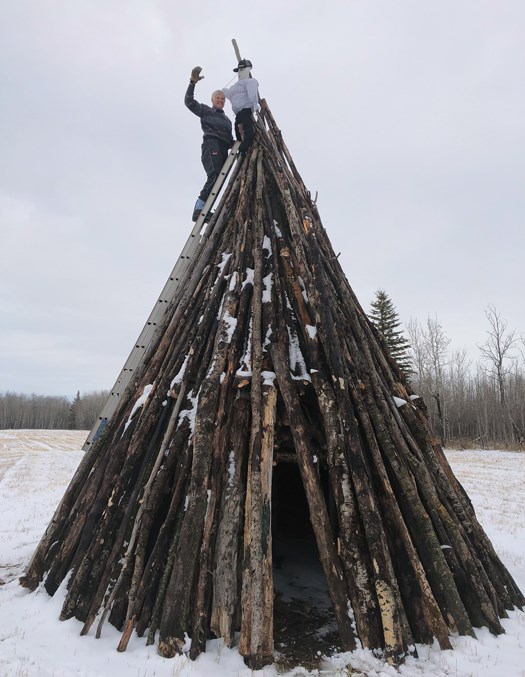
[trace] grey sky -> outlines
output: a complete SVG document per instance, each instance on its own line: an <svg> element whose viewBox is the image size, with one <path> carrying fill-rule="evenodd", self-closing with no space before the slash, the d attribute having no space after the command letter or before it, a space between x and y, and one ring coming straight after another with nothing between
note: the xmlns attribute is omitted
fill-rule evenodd
<svg viewBox="0 0 525 677"><path fill-rule="evenodd" d="M197 87L197 99L208 102L211 91L230 82L235 61L230 40L236 37L243 55L252 60L256 76L306 184L318 198L320 214L352 287L366 309L377 288L386 288L404 321L436 315L456 348L467 348L474 359L487 327L484 311L490 302L517 330L524 332L523 259L525 252L525 5L522 0L389 0L305 1L240 3L110 0L99 3L92 0L0 1L0 390L57 394L111 387L161 290L190 231L192 206L205 178L200 162L200 123L182 104L191 66L202 65L205 78Z"/></svg>

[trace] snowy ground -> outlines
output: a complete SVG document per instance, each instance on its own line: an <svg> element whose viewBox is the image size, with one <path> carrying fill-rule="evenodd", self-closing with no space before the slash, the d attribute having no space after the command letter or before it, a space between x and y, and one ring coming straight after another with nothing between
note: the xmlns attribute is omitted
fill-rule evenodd
<svg viewBox="0 0 525 677"><path fill-rule="evenodd" d="M250 677L271 677L278 674L331 676L352 674L379 677L394 676L397 672L364 651L331 655L324 660L321 669L309 672L300 666L283 674L274 665L255 673L246 668L237 652L223 647L220 641L209 642L208 651L193 663L183 656L172 660L160 658L153 647L146 647L144 640L133 637L126 653L120 654L115 650L120 634L107 623L101 639L79 636L80 624L77 620L58 622L62 596L60 590L53 599L39 589L34 595L21 588L17 582L82 456L80 449L87 433L79 431L0 431L0 604L0 677L114 677ZM503 560L521 587L525 591L525 497L523 491L525 472L525 454L493 451L452 451L447 454L456 474L473 500L478 515ZM494 638L485 628L477 631L478 639L453 638L454 652L418 646L419 660L410 659L400 670L402 677L412 677L453 675L459 677L525 677L525 612L514 611L503 622L507 634Z"/></svg>

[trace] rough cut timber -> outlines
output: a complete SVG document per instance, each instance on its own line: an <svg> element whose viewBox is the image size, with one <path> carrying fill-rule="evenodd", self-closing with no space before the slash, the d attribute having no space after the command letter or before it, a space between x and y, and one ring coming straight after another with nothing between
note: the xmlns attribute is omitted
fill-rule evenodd
<svg viewBox="0 0 525 677"><path fill-rule="evenodd" d="M473 627L485 625L494 633L502 633L500 618L525 600L477 521L469 499L451 471L442 450L430 436L423 403L417 399L357 301L334 254L316 208L297 171L267 105L263 102L255 143L234 172L182 285L122 401L101 439L87 452L35 553L21 584L34 590L42 580L50 596L68 578L61 619L75 617L99 634L106 618L123 632L118 649L124 651L134 630L167 657L182 651L186 633L191 637L190 657L198 657L210 636L223 636L228 645L236 644L249 666L256 669L273 660L272 538L284 513L271 506L287 499L272 492L272 477L281 463L294 464L301 476L317 546L343 647L349 651L359 645L383 650L387 660L398 665L418 641L450 648L449 633L474 635Z"/></svg>

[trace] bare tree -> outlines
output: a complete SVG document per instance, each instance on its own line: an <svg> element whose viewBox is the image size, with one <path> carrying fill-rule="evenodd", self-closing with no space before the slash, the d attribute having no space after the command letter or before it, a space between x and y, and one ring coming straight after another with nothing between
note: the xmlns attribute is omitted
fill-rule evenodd
<svg viewBox="0 0 525 677"><path fill-rule="evenodd" d="M426 330L423 335L428 357L429 373L429 380L432 396L435 400L440 426L441 445L446 447L447 431L447 405L444 386L445 380L445 368L447 365L447 352L450 341L438 320L429 316L427 319Z"/></svg>
<svg viewBox="0 0 525 677"><path fill-rule="evenodd" d="M489 339L480 349L483 357L483 363L470 364L465 350L455 350L449 355L449 341L444 330L436 319L428 318L425 324L416 319L411 319L407 326L411 347L412 370L411 385L429 406L429 417L434 434L444 441L448 438L465 444L474 442L483 445L524 443L525 417L525 337L507 330L507 325L492 307L486 312L490 322Z"/></svg>
<svg viewBox="0 0 525 677"><path fill-rule="evenodd" d="M486 373L495 383L497 387L502 418L509 422L515 439L521 443L524 439L523 434L513 418L508 404L506 383L510 370L507 366L508 362L516 358L515 349L517 348L518 338L515 330L507 330L507 322L503 320L494 306L490 305L485 312L489 324L488 337L485 344L478 347L484 360L487 362Z"/></svg>
<svg viewBox="0 0 525 677"><path fill-rule="evenodd" d="M411 351L412 369L412 380L416 389L420 390L424 387L424 383L426 366L426 352L423 337L423 329L419 321L415 318L411 318L407 325L407 331L409 338Z"/></svg>
<svg viewBox="0 0 525 677"><path fill-rule="evenodd" d="M436 435L440 437L442 446L444 446L447 438L447 416L446 367L448 363L447 352L450 341L438 320L429 316L424 327L419 321L411 319L407 327L407 331L410 338L411 352L414 373L413 382L415 388L427 403L434 401L435 409L428 412L432 428Z"/></svg>
<svg viewBox="0 0 525 677"><path fill-rule="evenodd" d="M519 339L520 345L520 349L519 349L521 357L521 362L522 360L523 365L525 365L525 335L521 335Z"/></svg>
<svg viewBox="0 0 525 677"><path fill-rule="evenodd" d="M449 434L454 438L460 440L469 435L468 426L470 419L468 412L470 397L472 394L470 387L470 376L471 362L468 358L466 349L454 351L448 365L447 381L449 394L447 398L449 405Z"/></svg>

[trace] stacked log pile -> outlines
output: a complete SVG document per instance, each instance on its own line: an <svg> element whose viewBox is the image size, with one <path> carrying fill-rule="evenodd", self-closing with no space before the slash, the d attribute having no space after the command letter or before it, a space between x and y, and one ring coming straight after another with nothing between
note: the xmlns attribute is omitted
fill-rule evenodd
<svg viewBox="0 0 525 677"><path fill-rule="evenodd" d="M398 665L419 641L450 648L449 633L474 635L474 627L483 625L500 634L506 610L523 604L523 597L478 522L471 504L429 431L423 403L417 399L360 306L337 260L314 204L299 175L267 105L263 102L255 143L235 171L180 288L104 434L86 454L35 553L21 584L33 590L42 582L52 596L67 577L67 591L60 618L80 618L85 634L95 627L98 636L106 619L123 632L118 649L124 651L134 630L167 657L182 652L187 634L191 639L190 657L197 658L211 636L223 637L228 646L235 644L254 670L273 660L272 473L283 458L298 465L309 507L310 517L343 648L350 651L359 645L382 650L388 661Z"/></svg>

